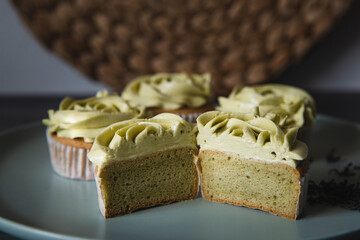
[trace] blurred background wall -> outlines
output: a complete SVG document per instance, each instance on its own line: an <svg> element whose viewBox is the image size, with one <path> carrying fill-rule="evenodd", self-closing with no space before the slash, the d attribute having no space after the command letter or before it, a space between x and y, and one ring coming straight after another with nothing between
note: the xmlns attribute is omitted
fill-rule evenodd
<svg viewBox="0 0 360 240"><path fill-rule="evenodd" d="M94 82L78 72L58 57L41 46L25 27L8 1L0 1L0 96L15 95L36 95L91 94L100 89L108 87L103 84ZM350 91L360 91L360 83L360 1L355 1L347 13L334 27L332 31L328 34L306 54L302 61L288 69L281 75L272 81L300 86L309 90Z"/></svg>
<svg viewBox="0 0 360 240"><path fill-rule="evenodd" d="M44 48L31 34L25 26L8 1L0 1L0 95L17 95L21 94L30 95L38 94L45 95L55 94L59 95L66 94L78 94L83 95L92 94L99 89L106 87L105 85L92 81L77 71L57 56Z"/></svg>

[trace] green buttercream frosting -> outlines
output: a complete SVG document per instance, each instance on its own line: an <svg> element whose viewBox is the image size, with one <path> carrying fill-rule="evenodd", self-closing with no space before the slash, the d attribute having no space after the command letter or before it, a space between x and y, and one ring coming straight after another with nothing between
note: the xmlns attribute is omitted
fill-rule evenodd
<svg viewBox="0 0 360 240"><path fill-rule="evenodd" d="M168 149L188 146L196 148L196 139L194 131L190 124L178 115L167 113L163 113L149 119L134 119L121 122L112 125L108 127L101 133L97 136L91 149L87 157L95 164L101 168L111 162L124 160L138 156Z"/></svg>
<svg viewBox="0 0 360 240"><path fill-rule="evenodd" d="M311 126L314 122L316 111L314 100L306 91L295 87L278 84L265 84L261 85L240 88L238 87L234 88L230 95L227 97L219 97L218 100L220 106L215 109L228 112L250 112L259 114L260 116L264 116L270 112L275 113L280 116L282 125L289 127L296 127L305 128Z"/></svg>
<svg viewBox="0 0 360 240"><path fill-rule="evenodd" d="M200 150L214 150L228 152L233 152L239 154L245 158L274 163L284 163L296 168L299 161L304 160L307 156L308 151L307 147L303 142L296 140L298 127L288 128L281 128L279 125L280 118L275 114L269 113L264 117L249 113L235 113L215 111L211 111L203 114L198 117L197 122L198 133L197 138L197 142L200 146Z"/></svg>
<svg viewBox="0 0 360 240"><path fill-rule="evenodd" d="M48 110L49 118L43 120L43 123L49 127L49 133L56 133L58 137L73 138L82 138L87 142L92 142L95 138L103 129L111 124L121 121L136 118L143 117L145 111L144 107L131 104L118 95L114 94L110 95L106 90L97 92L97 96L81 100L77 100L67 97L61 101L58 111Z"/></svg>
<svg viewBox="0 0 360 240"><path fill-rule="evenodd" d="M122 94L124 98L137 104L139 104L149 108L153 107L167 109L177 109L185 107L194 108L200 107L206 104L209 100L211 92L210 81L211 81L210 74L206 74L200 75L196 74L174 73L176 74L159 73L161 74L148 75L137 78L127 85Z"/></svg>

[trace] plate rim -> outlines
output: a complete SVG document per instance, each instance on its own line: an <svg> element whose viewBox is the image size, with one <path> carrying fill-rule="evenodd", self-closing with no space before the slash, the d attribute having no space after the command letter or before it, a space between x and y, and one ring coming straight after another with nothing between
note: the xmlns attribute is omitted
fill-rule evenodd
<svg viewBox="0 0 360 240"><path fill-rule="evenodd" d="M15 221L9 219L5 217L4 218L0 212L0 231L9 234L14 237L18 237L22 239L57 239L80 240L94 240L100 238L94 238L80 237L66 234L58 233L51 231L38 228ZM0 137L3 137L9 134L14 134L28 129L44 127L45 128L41 121L34 121L32 122L14 127L0 131ZM360 228L352 230L346 229L340 232L322 237L317 239L329 239L327 238L336 239L342 236L345 240L347 235L355 234L360 232ZM317 119L342 122L340 123L345 124L350 124L360 128L360 124L358 123L322 114L318 114ZM314 239L313 237L308 239Z"/></svg>
<svg viewBox="0 0 360 240"><path fill-rule="evenodd" d="M20 223L0 216L0 229L4 232L16 237L19 237L23 239L54 239L83 240L90 240L94 239L95 240L97 238L89 238L77 237L65 234L61 234L54 232L45 230Z"/></svg>

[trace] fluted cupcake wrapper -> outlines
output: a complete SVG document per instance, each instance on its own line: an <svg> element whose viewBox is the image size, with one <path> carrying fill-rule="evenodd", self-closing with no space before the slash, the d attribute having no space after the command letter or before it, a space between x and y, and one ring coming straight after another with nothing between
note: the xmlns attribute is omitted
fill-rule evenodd
<svg viewBox="0 0 360 240"><path fill-rule="evenodd" d="M88 160L87 155L89 151L88 149L78 148L63 144L59 142L49 134L47 130L46 134L50 155L51 163L53 168L55 172L61 176L68 178L74 179L89 180L94 180L94 168L92 162Z"/></svg>
<svg viewBox="0 0 360 240"><path fill-rule="evenodd" d="M307 195L308 183L308 174L304 174L306 175L304 176L299 180L300 184L300 192L299 197L296 214L295 218L297 218L301 213L303 209L305 204L306 204Z"/></svg>
<svg viewBox="0 0 360 240"><path fill-rule="evenodd" d="M180 116L190 123L196 123L196 119L204 112L200 112L196 113L175 113Z"/></svg>
<svg viewBox="0 0 360 240"><path fill-rule="evenodd" d="M101 178L98 178L97 174L97 170L95 170L95 178L96 186L98 197L98 201L99 209L102 215L105 217L105 204L103 199L102 194L100 187L101 183Z"/></svg>

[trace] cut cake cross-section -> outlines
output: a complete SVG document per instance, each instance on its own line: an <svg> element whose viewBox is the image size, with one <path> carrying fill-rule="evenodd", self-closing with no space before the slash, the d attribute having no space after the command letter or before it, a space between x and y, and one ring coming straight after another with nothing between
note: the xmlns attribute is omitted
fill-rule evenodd
<svg viewBox="0 0 360 240"><path fill-rule="evenodd" d="M196 145L196 140L194 132L190 124L180 117L174 114L164 113L149 119L137 119L126 121L111 125L96 138L93 146L88 155L89 159L95 164L95 178L97 186L100 210L105 218L126 214L138 209L178 201L194 199L198 195L199 178L196 168L195 162L198 151Z"/></svg>
<svg viewBox="0 0 360 240"><path fill-rule="evenodd" d="M295 138L298 128L282 129L276 123L278 118L271 114L263 118L253 114L228 113L213 111L201 115L197 120L199 132L197 138L200 149L198 167L201 174L201 188L204 199L248 207L262 210L291 219L296 219L300 213L304 202L306 187L306 173L308 169L307 146Z"/></svg>

